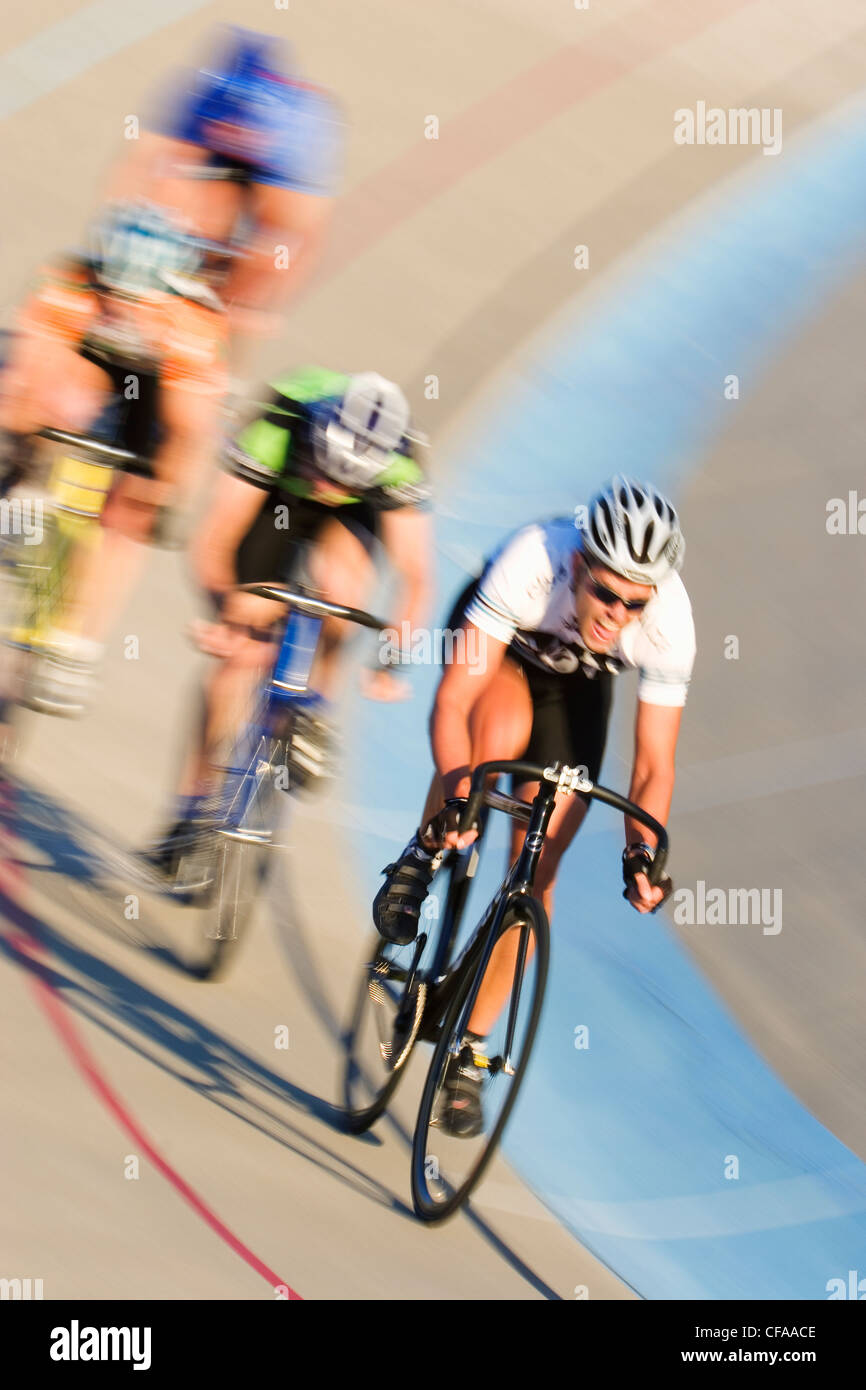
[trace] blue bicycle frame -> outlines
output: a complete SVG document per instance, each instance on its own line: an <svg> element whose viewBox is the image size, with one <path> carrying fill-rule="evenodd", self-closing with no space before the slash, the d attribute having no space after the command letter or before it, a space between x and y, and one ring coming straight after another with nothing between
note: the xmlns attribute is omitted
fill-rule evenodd
<svg viewBox="0 0 866 1390"><path fill-rule="evenodd" d="M287 620L276 659L270 673L260 686L254 712L239 736L226 771L227 779L221 800L221 832L237 838L261 840L266 837L249 829L240 832L257 791L263 765L262 756L267 757L276 741L285 736L286 715L294 708L323 702L321 696L309 689L309 678L322 626L322 619L292 610Z"/></svg>
<svg viewBox="0 0 866 1390"><path fill-rule="evenodd" d="M267 837L252 831L239 831L256 792L263 767L270 767L270 758L263 764L259 754L270 753L274 741L286 737L287 718L293 710L326 704L323 697L308 686L325 616L332 616L380 631L386 624L364 611L330 603L301 592L293 592L280 585L266 583L240 586L246 591L292 604L270 676L260 686L256 710L238 739L227 771L228 781L221 804L223 833L246 839L260 840Z"/></svg>

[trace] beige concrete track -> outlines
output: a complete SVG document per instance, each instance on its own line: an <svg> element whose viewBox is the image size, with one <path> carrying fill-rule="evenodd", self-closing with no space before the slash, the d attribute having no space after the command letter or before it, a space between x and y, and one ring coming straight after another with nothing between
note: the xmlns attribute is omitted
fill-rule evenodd
<svg viewBox="0 0 866 1390"><path fill-rule="evenodd" d="M112 640L98 705L80 725L31 718L13 792L19 822L2 878L7 932L0 960L6 1181L16 1200L4 1223L2 1276L43 1277L46 1297L271 1298L272 1274L309 1298L569 1298L584 1284L592 1299L630 1297L630 1291L561 1228L501 1161L492 1170L471 1212L432 1233L410 1214L407 1142L421 1069L371 1137L352 1140L338 1128L339 1027L352 988L366 910L343 872L342 834L325 810L292 828L295 853L280 866L247 946L225 984L198 985L170 957L195 950L191 919L142 897L138 921L123 915L129 884L98 890L83 884L73 848L88 826L119 847L142 842L159 822L194 685L195 664L181 633L196 604L177 555L154 554L146 579ZM8 81L0 165L5 195L0 297L7 316L41 255L77 239L124 122L169 63L186 58L210 23L225 18L290 35L310 76L338 91L351 123L346 185L321 273L277 341L258 352L259 367L309 360L368 366L400 378L438 446L438 475L447 489L448 443L473 411L481 384L563 300L602 283L605 273L705 188L761 155L753 149L676 149L671 113L695 102L784 107L786 137L860 88L866 68L866 22L858 0L837 0L818 11L807 0L616 3L579 10L561 0L444 0L435 6L293 0L289 10L234 4L153 10L150 31L138 8L46 4L17 13L5 27L0 72ZM751 597L769 581L776 616L789 603L778 555L765 559L758 540L779 506L777 487L797 483L789 527L810 568L827 560L806 516L832 486L808 451L770 447L804 430L803 363L830 363L808 378L813 398L831 402L838 381L851 382L863 286L778 363L687 497L691 588L700 630L738 631L765 651L767 628ZM843 944L804 1024L803 977L815 984L814 945L787 948L783 968L751 958L754 947L706 942L697 953L768 1057L824 1121L862 1153L861 1028L853 999L834 1015L834 992L862 963L862 940L840 924L857 917L852 866L838 846L859 805L856 782L822 811L821 870L813 888L816 910ZM808 585L805 568L800 593L808 623L821 628L819 666L847 646L828 709L826 684L801 682L795 630L780 621L773 660L755 668L749 720L723 724L724 692L707 681L690 707L681 760L687 788L690 765L809 738L821 713L824 733L854 729L863 644ZM718 520L744 479L761 508L751 560L735 577L739 627L714 607L725 550ZM728 805L701 811L674 827L691 871L708 837L741 866L745 846ZM786 857L802 800L749 802L754 854ZM856 590L861 571L852 550L832 552L839 592ZM854 394L844 400L850 450L863 438ZM581 278L571 263L576 243L590 246L591 272ZM139 637L139 659L124 660L123 636ZM423 399L427 374L440 377L439 400ZM841 437L840 415L826 406L826 431ZM274 1029L289 1027L289 1050L274 1048ZM439 117L439 140L423 138L428 117ZM836 456L839 489L854 455ZM796 689L782 728L777 703Z"/></svg>

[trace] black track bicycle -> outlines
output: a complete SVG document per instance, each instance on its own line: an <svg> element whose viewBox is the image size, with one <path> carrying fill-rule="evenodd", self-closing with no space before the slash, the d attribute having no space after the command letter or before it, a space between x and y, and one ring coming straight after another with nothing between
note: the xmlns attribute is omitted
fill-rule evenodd
<svg viewBox="0 0 866 1390"><path fill-rule="evenodd" d="M534 880L557 794L578 794L604 802L654 831L659 845L649 876L654 886L663 879L668 847L666 829L635 803L585 778L584 770L557 763L546 767L518 760L486 762L475 768L460 833L477 828L477 840L465 850L448 850L433 886L444 885L441 909L432 891L422 910L421 930L413 944L399 947L378 936L367 953L344 1042L346 1050L343 1091L349 1129L365 1131L384 1111L404 1073L416 1042L433 1045L414 1133L411 1172L413 1202L417 1215L428 1222L444 1220L466 1201L494 1154L525 1075L543 1003L549 955L549 923L543 906L533 895ZM490 808L501 811L527 827L522 848L474 930L464 941L461 926L471 882L476 872ZM458 1134L448 1117L457 1068L481 1071L480 1093L483 1122L480 1133ZM483 1052L467 1033L488 972L508 999L488 1034ZM540 786L531 803L497 790L490 778L507 773Z"/></svg>

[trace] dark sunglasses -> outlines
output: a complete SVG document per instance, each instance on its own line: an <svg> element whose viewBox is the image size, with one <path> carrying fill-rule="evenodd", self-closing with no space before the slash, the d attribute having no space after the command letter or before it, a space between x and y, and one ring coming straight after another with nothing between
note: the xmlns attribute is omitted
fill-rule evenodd
<svg viewBox="0 0 866 1390"><path fill-rule="evenodd" d="M595 596L605 605L612 606L617 602L622 603L627 612L636 613L645 609L650 599L625 599L619 594L602 584L594 576L587 567L586 574L589 585Z"/></svg>

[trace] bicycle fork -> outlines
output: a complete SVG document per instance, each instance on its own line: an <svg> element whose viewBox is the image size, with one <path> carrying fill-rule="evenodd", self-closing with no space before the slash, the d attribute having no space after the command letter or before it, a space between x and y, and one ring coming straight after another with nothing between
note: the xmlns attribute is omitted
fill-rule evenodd
<svg viewBox="0 0 866 1390"><path fill-rule="evenodd" d="M494 1071L502 1070L509 1076L514 1075L515 1070L511 1059L527 953L528 929L525 924L521 926L515 925L515 929L520 929L520 938L510 994L510 1003L501 1066L490 1068L490 1059L475 1057L476 1064ZM499 933L506 914L514 905L514 896L504 898L499 905L494 922L488 934L481 958L476 969L476 978L485 978L496 945L504 938L506 933ZM470 990L461 1011L453 1037L448 1049L449 1055L457 1057L462 1048L472 1010L477 999L477 992Z"/></svg>
<svg viewBox="0 0 866 1390"><path fill-rule="evenodd" d="M516 899L531 893L547 827L554 808L554 796L543 783L533 802L532 812L522 848L511 873L511 882L498 904L493 923L488 932L475 977L484 980L496 945L505 937L502 927L508 912L514 909ZM502 1070L511 1077L515 1074L512 1053L527 956L529 929L526 923L518 924L513 928L521 930L511 988L502 1064L491 1070ZM448 1050L450 1056L459 1056L477 993L471 989L461 1010L456 1029ZM489 1060L485 1058L478 1065L490 1067Z"/></svg>

